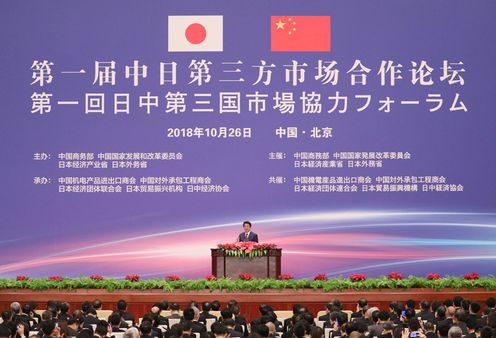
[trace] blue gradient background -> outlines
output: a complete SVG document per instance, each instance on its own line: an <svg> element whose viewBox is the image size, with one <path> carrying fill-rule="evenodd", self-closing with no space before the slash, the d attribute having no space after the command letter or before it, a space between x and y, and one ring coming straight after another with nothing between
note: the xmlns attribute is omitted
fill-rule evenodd
<svg viewBox="0 0 496 338"><path fill-rule="evenodd" d="M475 270L482 274L495 273L496 184L494 87L496 48L494 44L496 3L492 1L358 1L183 1L55 1L1 1L0 8L2 47L0 54L2 104L0 117L1 153L1 237L0 276L61 274L71 277L96 273L117 277L134 272L149 277L176 273L186 277L202 277L209 272L209 247L235 238L244 219L251 219L262 241L277 242L283 249L283 272L303 277L321 273L336 275L354 272L378 275L393 271L421 275L431 272L458 274ZM330 94L372 94L374 108L361 113L305 115L298 113L288 116L268 110L257 116L244 109L240 115L164 114L164 100L150 116L137 107L137 97L149 91L162 97L170 88L158 86L158 62L174 60L180 65L179 84L170 90L215 93L227 89L250 93L256 90L271 95L277 91L319 91ZM141 176L211 176L215 182L232 186L229 194L58 194L56 185L36 186L32 182L34 176L49 176L54 183L58 176ZM374 175L441 175L466 187L462 193L293 194L292 177ZM42 91L31 84L31 65L34 59L54 61L55 79L45 90L54 94L54 100L84 100L84 92L107 92L108 110L113 92L131 92L131 115L85 115L82 107L54 107L54 111L44 116L30 114L32 91ZM331 15L331 53L270 53L270 15ZM146 171L59 170L55 160L40 162L31 160L34 152L50 152L54 159L59 152L182 152L185 160L151 165ZM167 53L167 15L224 15L224 53ZM291 156L295 151L411 151L412 161L386 162L383 169L292 169ZM311 79L312 69L308 70L306 83L294 88L284 83L282 66L294 59L314 66L318 59L337 60L341 78L339 86L325 88ZM428 93L442 93L448 106L455 92L460 92L469 112L428 112L426 107L394 107L390 114L376 111L377 100L389 95L396 99L424 99ZM380 87L378 77L371 74L366 88L352 88L345 73L358 58L376 74L381 59L403 63L404 78L395 88ZM223 126L252 127L255 136L250 140L166 139L166 127ZM333 140L278 140L272 132L278 126L330 126L334 128ZM201 88L188 85L187 65L192 58L212 60L214 81ZM113 88L92 86L94 61L117 61L117 86ZM450 86L437 80L443 59L465 62L465 86ZM408 71L411 61L425 60L435 68L434 87L411 86ZM238 86L215 81L221 75L217 63L243 59L246 84ZM257 74L250 66L262 59L278 64L271 87L251 86ZM136 89L124 75L124 67L136 59L149 66L149 77ZM277 186L267 184L268 176L284 175L289 183ZM266 154L273 151L287 152L288 160L269 161ZM59 70L76 70L82 68L89 72L84 76L59 75Z"/></svg>

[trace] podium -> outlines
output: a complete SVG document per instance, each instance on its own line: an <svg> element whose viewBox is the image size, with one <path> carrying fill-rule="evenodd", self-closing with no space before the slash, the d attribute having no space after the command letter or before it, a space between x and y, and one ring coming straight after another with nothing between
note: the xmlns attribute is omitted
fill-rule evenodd
<svg viewBox="0 0 496 338"><path fill-rule="evenodd" d="M281 264L282 248L267 249L266 255L253 257L241 256L235 256L227 255L225 251L216 247L215 249L211 249L212 269L212 275L218 277L222 277L235 279L239 278L239 274L250 274L255 278L277 278L281 273Z"/></svg>

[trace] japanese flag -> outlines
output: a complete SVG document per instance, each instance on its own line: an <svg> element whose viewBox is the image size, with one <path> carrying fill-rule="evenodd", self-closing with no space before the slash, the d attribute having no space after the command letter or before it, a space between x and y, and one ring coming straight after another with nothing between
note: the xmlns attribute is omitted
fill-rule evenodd
<svg viewBox="0 0 496 338"><path fill-rule="evenodd" d="M168 16L168 51L173 52L223 51L223 16L215 15L209 16Z"/></svg>

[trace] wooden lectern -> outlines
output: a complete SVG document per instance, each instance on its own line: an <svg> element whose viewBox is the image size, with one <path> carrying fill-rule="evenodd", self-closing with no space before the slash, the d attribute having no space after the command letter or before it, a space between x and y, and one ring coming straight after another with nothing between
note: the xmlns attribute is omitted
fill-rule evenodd
<svg viewBox="0 0 496 338"><path fill-rule="evenodd" d="M239 274L250 274L255 278L277 278L281 273L281 264L282 248L267 249L267 254L263 256L251 257L241 256L241 257L226 255L225 251L221 249L216 248L211 250L212 268L212 274L218 277L232 278L235 279L239 278Z"/></svg>

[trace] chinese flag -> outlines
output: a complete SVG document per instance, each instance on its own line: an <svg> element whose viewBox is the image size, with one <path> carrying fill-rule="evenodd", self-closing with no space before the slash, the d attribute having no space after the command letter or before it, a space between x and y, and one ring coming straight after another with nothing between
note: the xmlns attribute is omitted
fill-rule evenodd
<svg viewBox="0 0 496 338"><path fill-rule="evenodd" d="M328 52L331 50L330 21L330 16L271 16L271 51L301 51Z"/></svg>

